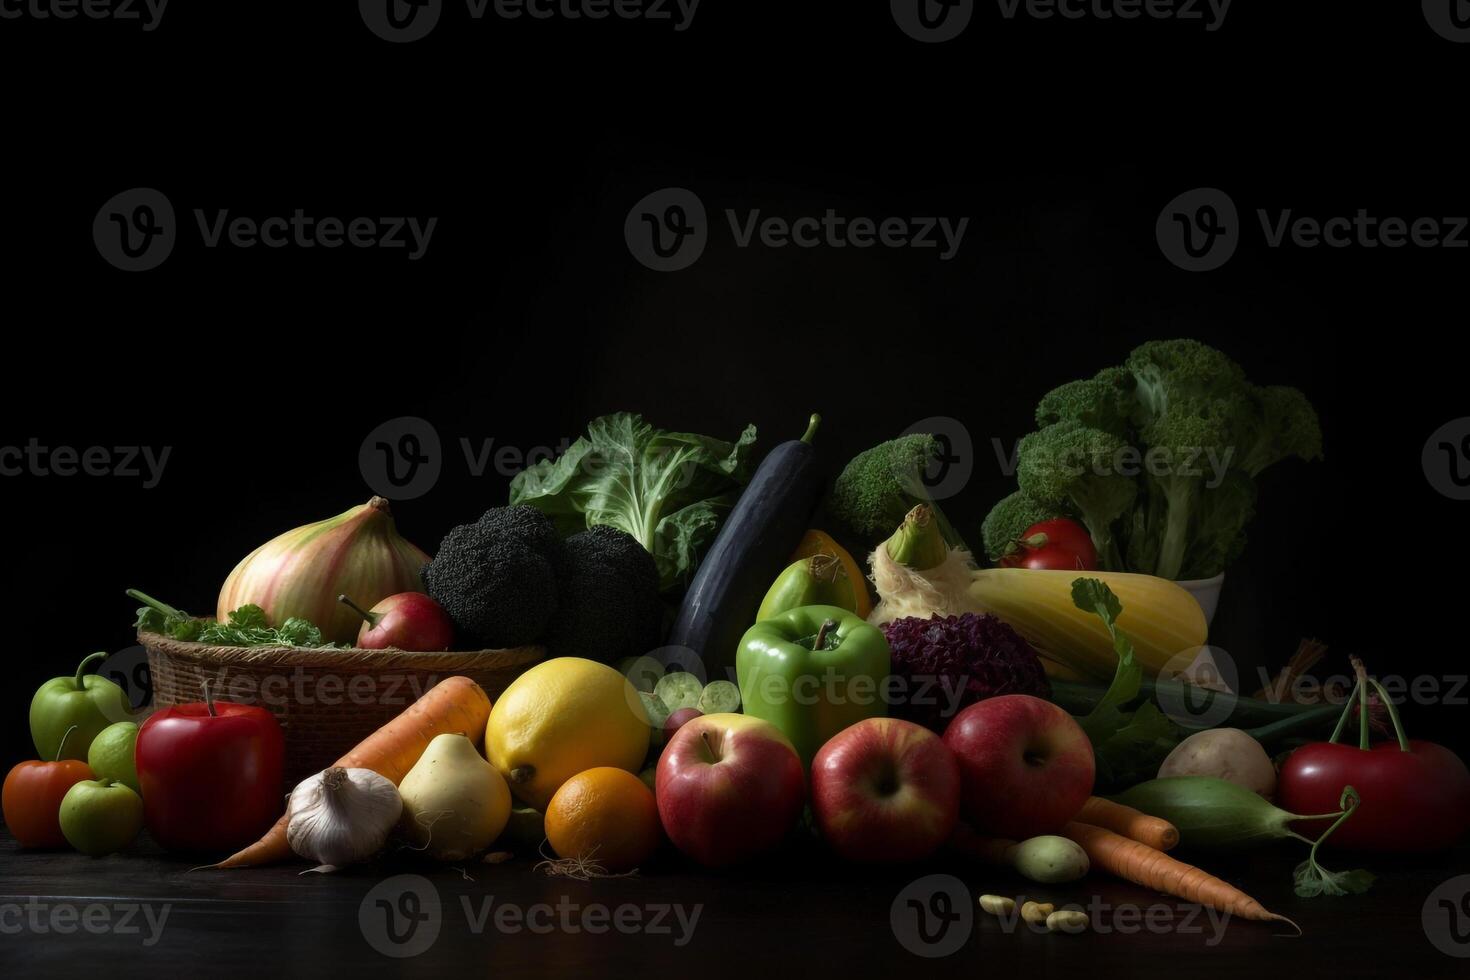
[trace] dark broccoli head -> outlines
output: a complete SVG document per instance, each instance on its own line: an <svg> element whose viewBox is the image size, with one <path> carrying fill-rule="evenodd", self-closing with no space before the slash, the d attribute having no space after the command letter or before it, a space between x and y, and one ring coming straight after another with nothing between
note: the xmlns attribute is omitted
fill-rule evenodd
<svg viewBox="0 0 1470 980"><path fill-rule="evenodd" d="M632 536L612 526L598 525L565 539L558 574L559 602L545 639L550 656L576 656L610 664L620 657L641 655L658 646L662 627L663 608L659 598L659 572L653 556Z"/></svg>
<svg viewBox="0 0 1470 980"><path fill-rule="evenodd" d="M911 509L921 503L929 506L947 543L952 547L965 547L933 500L922 480L930 464L942 455L943 446L933 435L917 433L898 437L868 449L849 461L837 478L827 502L827 510L841 525L866 542L875 543L886 539L900 526Z"/></svg>
<svg viewBox="0 0 1470 980"><path fill-rule="evenodd" d="M1135 382L1132 374L1122 368L1110 367L1102 370L1095 377L1066 383L1052 390L1040 400L1036 413L1037 426L1044 427L1060 421L1074 421L1112 434L1121 438L1127 438L1135 413Z"/></svg>
<svg viewBox="0 0 1470 980"><path fill-rule="evenodd" d="M997 502L985 519L982 526L983 543L987 554L991 561L999 561L1032 525L1058 517L1072 515L1066 509L1041 502L1018 490Z"/></svg>
<svg viewBox="0 0 1470 980"><path fill-rule="evenodd" d="M550 521L539 511L528 506L491 508L476 523L455 526L443 540L433 560L424 567L422 575L427 593L446 610L455 624L462 643L491 648L515 647L539 641L557 608L557 566L560 561L561 544Z"/></svg>

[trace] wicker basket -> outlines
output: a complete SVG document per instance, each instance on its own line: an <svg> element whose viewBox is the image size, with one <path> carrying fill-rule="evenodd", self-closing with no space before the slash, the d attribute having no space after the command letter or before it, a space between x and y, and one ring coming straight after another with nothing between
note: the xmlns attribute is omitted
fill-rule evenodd
<svg viewBox="0 0 1470 980"><path fill-rule="evenodd" d="M515 678L544 658L544 648L534 646L465 652L424 653L354 648L228 647L178 641L155 633L139 631L138 638L147 651L155 709L202 700L202 681L209 677L212 696L225 700L265 706L274 712L285 734L287 786L323 769L399 713L440 680L452 675L465 675L479 683L493 701Z"/></svg>

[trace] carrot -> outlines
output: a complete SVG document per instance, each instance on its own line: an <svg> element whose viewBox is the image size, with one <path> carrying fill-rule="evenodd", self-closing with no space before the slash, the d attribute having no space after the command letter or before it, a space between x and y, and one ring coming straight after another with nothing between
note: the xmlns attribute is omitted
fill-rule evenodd
<svg viewBox="0 0 1470 980"><path fill-rule="evenodd" d="M1098 797L1089 798L1075 818L1078 822L1104 828L1161 851L1168 851L1178 844L1180 837L1178 830L1168 821L1148 815L1134 808Z"/></svg>
<svg viewBox="0 0 1470 980"><path fill-rule="evenodd" d="M361 742L333 765L340 767L370 769L398 784L415 764L433 738L444 733L460 733L478 743L483 738L491 707L490 699L474 680L461 676L451 676L437 684L397 716ZM261 839L210 868L229 869L268 864L287 859L291 854L287 840L287 815L283 815Z"/></svg>
<svg viewBox="0 0 1470 980"><path fill-rule="evenodd" d="M1286 922L1300 933L1300 927L1290 919L1270 912L1257 901L1233 886L1197 868L1173 858L1150 846L1100 827L1074 821L1066 825L1061 833L1079 844L1087 854L1093 867L1109 872L1127 881L1250 920Z"/></svg>

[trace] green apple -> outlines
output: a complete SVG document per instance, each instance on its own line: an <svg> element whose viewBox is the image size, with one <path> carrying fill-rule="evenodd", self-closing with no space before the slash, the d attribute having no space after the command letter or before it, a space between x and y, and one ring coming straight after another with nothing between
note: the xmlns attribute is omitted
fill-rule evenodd
<svg viewBox="0 0 1470 980"><path fill-rule="evenodd" d="M638 773L639 778L651 791L655 791L656 787L657 769L656 765L650 765Z"/></svg>
<svg viewBox="0 0 1470 980"><path fill-rule="evenodd" d="M102 730L94 739L87 752L87 763L97 779L112 779L125 785L137 793L141 793L135 763L135 745L139 729L137 723L124 721L115 723Z"/></svg>
<svg viewBox="0 0 1470 980"><path fill-rule="evenodd" d="M59 814L59 822L64 837L78 851L95 857L113 853L125 847L137 836L143 825L143 804L140 796L127 786L113 779L80 781L71 787L62 799Z"/></svg>

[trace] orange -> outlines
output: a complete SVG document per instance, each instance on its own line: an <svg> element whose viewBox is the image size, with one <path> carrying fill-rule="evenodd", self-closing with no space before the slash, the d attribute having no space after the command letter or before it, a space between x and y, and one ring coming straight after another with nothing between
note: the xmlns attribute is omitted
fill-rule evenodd
<svg viewBox="0 0 1470 980"><path fill-rule="evenodd" d="M559 857L591 861L613 873L633 870L654 853L661 839L661 827L654 795L637 775L615 767L597 767L582 772L565 781L553 796L545 812L545 831L548 841Z"/></svg>

